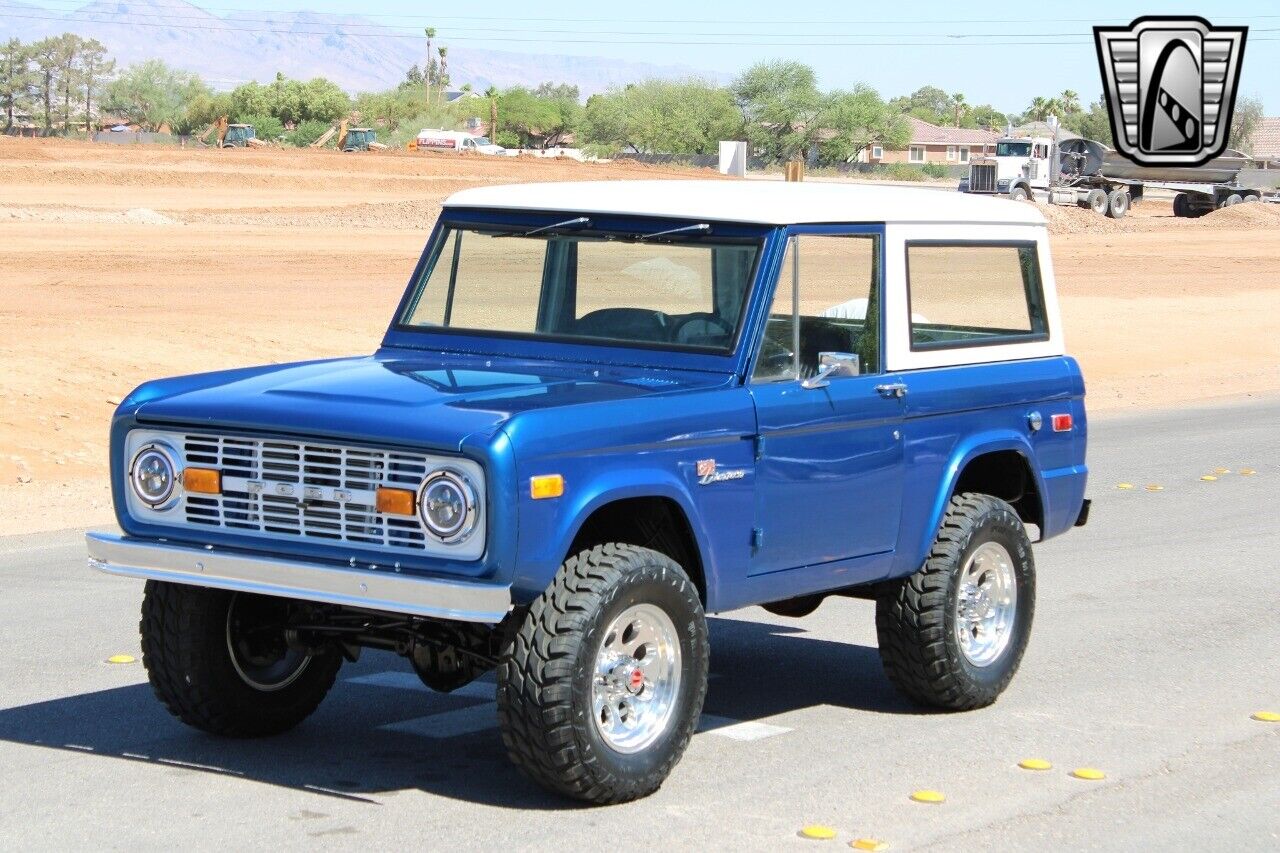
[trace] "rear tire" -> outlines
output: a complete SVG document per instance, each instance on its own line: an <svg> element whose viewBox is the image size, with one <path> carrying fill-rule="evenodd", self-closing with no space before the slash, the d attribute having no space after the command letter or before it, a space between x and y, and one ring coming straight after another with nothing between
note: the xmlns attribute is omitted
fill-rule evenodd
<svg viewBox="0 0 1280 853"><path fill-rule="evenodd" d="M684 753L701 714L709 668L707 626L696 587L677 563L654 551L626 544L605 544L571 557L563 564L549 588L531 606L516 636L504 651L498 671L498 714L503 740L512 761L533 780L559 794L597 804L619 803L643 797L658 789Z"/></svg>
<svg viewBox="0 0 1280 853"><path fill-rule="evenodd" d="M1087 194L1085 202L1087 207L1095 213L1101 215L1105 215L1108 211L1109 206L1107 192L1101 189L1094 189Z"/></svg>
<svg viewBox="0 0 1280 853"><path fill-rule="evenodd" d="M950 710L970 710L992 704L1015 675L1030 635L1034 606L1034 564L1030 543L1021 520L1009 504L991 496L967 493L954 496L926 562L916 573L886 586L878 599L876 621L881 659L887 676L899 690L919 704Z"/></svg>
<svg viewBox="0 0 1280 853"><path fill-rule="evenodd" d="M1130 206L1131 198L1129 194L1126 190L1121 189L1113 191L1108 197L1107 215L1114 219L1122 219L1127 213Z"/></svg>
<svg viewBox="0 0 1280 853"><path fill-rule="evenodd" d="M288 648L283 627L277 632L274 624L289 611L291 600L157 581L146 582L140 627L144 665L155 693L173 715L186 724L213 734L236 737L254 737L278 734L296 726L314 712L332 686L343 659L335 652L310 653Z"/></svg>
<svg viewBox="0 0 1280 853"><path fill-rule="evenodd" d="M1244 198L1241 194L1233 193L1226 197L1222 203L1222 207L1227 207L1234 206L1242 202Z"/></svg>
<svg viewBox="0 0 1280 853"><path fill-rule="evenodd" d="M1174 216L1180 218L1188 216L1187 207L1187 199L1185 193L1179 193L1174 197L1172 207Z"/></svg>

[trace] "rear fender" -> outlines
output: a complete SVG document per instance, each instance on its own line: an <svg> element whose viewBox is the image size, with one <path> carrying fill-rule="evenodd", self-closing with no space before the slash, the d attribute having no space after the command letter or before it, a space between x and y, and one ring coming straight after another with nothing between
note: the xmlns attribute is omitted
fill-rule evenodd
<svg viewBox="0 0 1280 853"><path fill-rule="evenodd" d="M961 475L971 460L988 453L1014 450L1027 462L1042 502L1047 500L1045 483L1033 450L1026 437L1012 430L992 430L975 434L958 443L943 471L938 490L933 499L921 536L913 542L904 543L903 561L897 566L898 574L907 574L915 571L926 560ZM1046 516L1049 509L1044 506Z"/></svg>

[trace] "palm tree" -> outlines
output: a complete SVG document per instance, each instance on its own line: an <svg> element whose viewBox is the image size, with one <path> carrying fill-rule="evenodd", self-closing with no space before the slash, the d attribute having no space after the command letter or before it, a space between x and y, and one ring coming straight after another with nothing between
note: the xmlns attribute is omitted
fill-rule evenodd
<svg viewBox="0 0 1280 853"><path fill-rule="evenodd" d="M1059 114L1063 112L1063 105L1058 99L1037 97L1033 99L1025 117L1028 119L1038 121L1045 121L1049 115L1055 114Z"/></svg>
<svg viewBox="0 0 1280 853"><path fill-rule="evenodd" d="M427 60L424 72L426 103L429 109L431 102L432 72L434 61L432 54L432 40L436 34L436 29L433 27L425 27L424 31L426 38L427 46Z"/></svg>
<svg viewBox="0 0 1280 853"><path fill-rule="evenodd" d="M1080 112L1082 109L1078 94L1072 90L1069 89L1064 91L1058 96L1057 100L1064 114L1070 114Z"/></svg>
<svg viewBox="0 0 1280 853"><path fill-rule="evenodd" d="M497 125L498 115L498 105L497 101L499 93L497 87L491 85L486 90L484 94L489 100L490 104L490 130L489 135L490 141L496 144Z"/></svg>
<svg viewBox="0 0 1280 853"><path fill-rule="evenodd" d="M955 93L952 97L954 112L954 126L958 128L961 123L962 117L968 113L970 108L965 99L964 93Z"/></svg>
<svg viewBox="0 0 1280 853"><path fill-rule="evenodd" d="M442 45L437 48L440 60L439 80L441 88L441 102L443 103L445 96L445 92L448 88L449 82L447 71L447 59L448 47Z"/></svg>

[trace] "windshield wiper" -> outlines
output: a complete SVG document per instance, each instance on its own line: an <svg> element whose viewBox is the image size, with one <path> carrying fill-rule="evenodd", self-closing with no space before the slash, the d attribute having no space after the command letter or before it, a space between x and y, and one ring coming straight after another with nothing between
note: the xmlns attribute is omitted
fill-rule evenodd
<svg viewBox="0 0 1280 853"><path fill-rule="evenodd" d="M578 217L572 219L539 227L526 231L511 231L495 233L494 237L527 237L555 230L570 228L580 228L589 226L591 220L587 217Z"/></svg>
<svg viewBox="0 0 1280 853"><path fill-rule="evenodd" d="M641 242L659 237L682 233L697 232L704 233L710 231L711 227L710 223L700 223L691 225L679 227L638 236L637 240Z"/></svg>

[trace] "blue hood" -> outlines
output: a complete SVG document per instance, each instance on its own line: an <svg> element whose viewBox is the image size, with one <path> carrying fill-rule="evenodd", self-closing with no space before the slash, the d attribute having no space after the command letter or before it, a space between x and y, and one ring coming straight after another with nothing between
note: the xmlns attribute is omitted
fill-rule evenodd
<svg viewBox="0 0 1280 853"><path fill-rule="evenodd" d="M405 353L385 350L377 355L226 371L155 381L139 387L122 405L122 411L131 408L138 422L293 433L457 451L468 437L485 440L522 411L634 398L653 394L722 384L728 377L710 373L505 359L444 353Z"/></svg>

